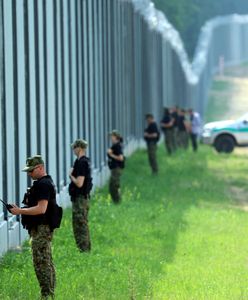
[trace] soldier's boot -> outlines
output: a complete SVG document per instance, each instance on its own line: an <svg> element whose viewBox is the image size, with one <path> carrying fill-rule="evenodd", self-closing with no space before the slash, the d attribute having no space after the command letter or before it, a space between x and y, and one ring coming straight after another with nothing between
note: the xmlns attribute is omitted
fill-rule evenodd
<svg viewBox="0 0 248 300"><path fill-rule="evenodd" d="M120 189L119 185L115 184L112 184L110 190L110 194L113 201L113 202L117 204L120 203L121 199L120 193Z"/></svg>
<svg viewBox="0 0 248 300"><path fill-rule="evenodd" d="M48 295L44 296L46 295L40 295L42 296L38 299L41 300L54 300L55 298L55 296L53 295Z"/></svg>

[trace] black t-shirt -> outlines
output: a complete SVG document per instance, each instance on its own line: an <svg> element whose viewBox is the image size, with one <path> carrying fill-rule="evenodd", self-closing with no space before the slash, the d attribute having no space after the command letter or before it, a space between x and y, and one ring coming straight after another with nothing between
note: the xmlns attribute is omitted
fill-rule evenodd
<svg viewBox="0 0 248 300"><path fill-rule="evenodd" d="M32 187L28 189L24 196L23 203L26 207L33 207L38 205L39 201L45 200L48 201L46 212L44 214L34 215L21 215L21 222L24 228L28 230L29 233L31 233L31 230L37 228L39 225L44 224L49 225L51 232L56 228L59 228L62 217L62 208L57 205L56 200L56 188L52 179L50 175L47 175L33 182Z"/></svg>
<svg viewBox="0 0 248 300"><path fill-rule="evenodd" d="M108 155L108 164L110 169L120 168L122 166L122 162L121 162L117 160L116 160ZM123 155L123 150L121 145L118 141L118 143L116 143L111 146L111 150L112 150L114 155L118 156Z"/></svg>
<svg viewBox="0 0 248 300"><path fill-rule="evenodd" d="M85 177L87 176L88 168L88 162L86 157L81 157L80 159L76 159L73 166L73 170L72 175L76 178L81 176Z"/></svg>
<svg viewBox="0 0 248 300"><path fill-rule="evenodd" d="M173 112L171 115L171 116L174 120L174 127L175 129L178 125L178 113L177 112Z"/></svg>
<svg viewBox="0 0 248 300"><path fill-rule="evenodd" d="M73 167L73 170L72 175L76 178L81 176L87 178L91 176L90 159L85 156L75 160ZM84 182L83 187L79 188L72 182L71 183L76 192L76 193L81 194L83 193L86 183L86 180L84 180Z"/></svg>
<svg viewBox="0 0 248 300"><path fill-rule="evenodd" d="M80 177L84 177L84 182L82 187L78 188L76 184L72 181L69 185L69 190L68 188L69 193L72 198L71 199L73 202L78 196L82 195L86 197L88 197L93 186L93 184L91 174L91 167L90 160L88 157L84 156L82 158L76 159L73 166L73 170L72 175L76 178Z"/></svg>
<svg viewBox="0 0 248 300"><path fill-rule="evenodd" d="M33 216L33 218L37 219L37 223L42 224L42 223L46 223L46 217L50 214L51 210L51 207L56 204L56 189L52 179L51 176L47 175L35 181L34 181L33 185L28 193L28 196L25 195L23 202L27 207L33 207L37 205L39 201L43 200L47 200L48 204L47 209L44 215L41 215Z"/></svg>
<svg viewBox="0 0 248 300"><path fill-rule="evenodd" d="M35 197L37 202L41 201L42 200L46 200L48 201L55 200L56 193L55 186L51 177L52 176L47 175L34 182L35 190Z"/></svg>
<svg viewBox="0 0 248 300"><path fill-rule="evenodd" d="M183 116L178 116L177 122L178 130L181 131L186 131L186 128L184 123L185 121L185 117Z"/></svg>
<svg viewBox="0 0 248 300"><path fill-rule="evenodd" d="M146 133L151 134L157 133L157 137L155 138L151 138L145 137L146 142L148 143L152 143L156 142L154 143L158 142L159 138L159 132L158 127L156 123L157 122L152 122L154 123L149 124L147 128L145 130Z"/></svg>
<svg viewBox="0 0 248 300"><path fill-rule="evenodd" d="M165 125L169 124L172 120L172 119L170 115L164 115L163 120L162 118L161 123L165 124ZM161 129L164 131L169 130L173 128L173 126L172 126L165 128L161 126Z"/></svg>

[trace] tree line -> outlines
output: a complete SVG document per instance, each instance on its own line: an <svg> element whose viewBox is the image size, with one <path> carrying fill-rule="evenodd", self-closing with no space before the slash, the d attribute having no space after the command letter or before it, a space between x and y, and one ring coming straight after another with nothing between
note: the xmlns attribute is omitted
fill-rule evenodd
<svg viewBox="0 0 248 300"><path fill-rule="evenodd" d="M168 19L175 27L180 33L183 40L185 44L185 47L191 59L193 58L194 52L197 42L199 36L200 30L206 21L216 16L222 15L226 15L235 13L242 14L248 14L248 1L242 0L197 0L153 0L157 9L162 10L166 15Z"/></svg>

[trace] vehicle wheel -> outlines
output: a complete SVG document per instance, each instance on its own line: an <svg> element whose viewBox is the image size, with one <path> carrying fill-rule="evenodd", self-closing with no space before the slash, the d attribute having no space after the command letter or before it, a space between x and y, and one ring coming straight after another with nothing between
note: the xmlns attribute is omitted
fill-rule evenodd
<svg viewBox="0 0 248 300"><path fill-rule="evenodd" d="M217 138L214 144L214 146L217 152L222 153L229 153L233 152L235 146L235 142L233 138L230 136L226 135L222 135Z"/></svg>

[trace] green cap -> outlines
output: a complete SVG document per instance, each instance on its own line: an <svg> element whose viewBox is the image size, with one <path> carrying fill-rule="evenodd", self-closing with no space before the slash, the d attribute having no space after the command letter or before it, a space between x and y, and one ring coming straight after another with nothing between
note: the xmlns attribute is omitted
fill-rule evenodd
<svg viewBox="0 0 248 300"><path fill-rule="evenodd" d="M44 165L44 162L41 156L39 155L35 155L35 156L27 158L26 162L26 166L24 167L22 171L25 172L29 172L35 169L36 166L40 165Z"/></svg>
<svg viewBox="0 0 248 300"><path fill-rule="evenodd" d="M79 139L75 140L75 142L71 144L71 146L73 149L78 148L86 149L88 145L87 141L86 141L82 139Z"/></svg>
<svg viewBox="0 0 248 300"><path fill-rule="evenodd" d="M114 136L118 138L121 138L121 135L119 131L115 129L113 130L109 133L109 135Z"/></svg>

